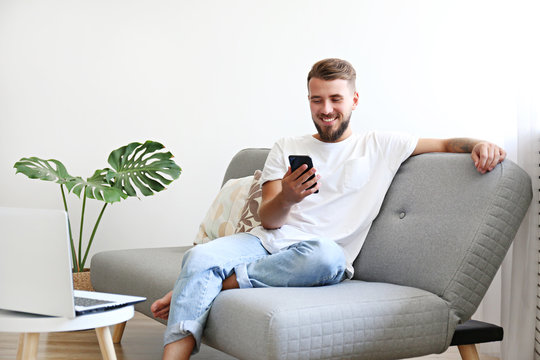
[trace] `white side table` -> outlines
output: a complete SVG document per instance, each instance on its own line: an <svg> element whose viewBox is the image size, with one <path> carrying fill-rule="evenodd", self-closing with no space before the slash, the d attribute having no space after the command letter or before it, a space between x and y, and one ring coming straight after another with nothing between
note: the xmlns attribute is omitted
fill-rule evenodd
<svg viewBox="0 0 540 360"><path fill-rule="evenodd" d="M25 360L36 359L39 337L39 333L45 332L59 332L95 329L103 358L105 360L116 360L112 337L108 326L123 323L132 318L134 314L134 305L124 307L112 310L79 316L72 319L59 317L51 317L18 312L9 311L0 309L0 332L17 332L21 333L19 341L17 360Z"/></svg>

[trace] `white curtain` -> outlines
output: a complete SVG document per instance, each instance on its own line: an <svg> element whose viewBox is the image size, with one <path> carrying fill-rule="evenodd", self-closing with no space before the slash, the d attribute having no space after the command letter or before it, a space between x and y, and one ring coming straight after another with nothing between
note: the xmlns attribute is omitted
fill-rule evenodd
<svg viewBox="0 0 540 360"><path fill-rule="evenodd" d="M502 343L501 358L505 360L516 359L540 359L540 347L537 339L540 339L535 329L540 327L537 323L540 316L537 315L539 271L539 198L540 130L538 114L538 97L535 101L532 93L528 96L520 97L518 104L517 121L517 148L515 153L509 155L529 173L532 179L533 193L533 198L530 208L521 226L511 249L502 267L501 318L502 325L505 330L505 337Z"/></svg>
<svg viewBox="0 0 540 360"><path fill-rule="evenodd" d="M504 329L504 339L502 343L491 343L480 345L479 352L496 356L504 360L540 360L540 242L539 238L540 200L540 80L540 32L539 19L540 13L538 3L527 2L515 22L516 28L507 46L512 55L511 83L506 85L512 87L512 97L509 101L515 102L515 116L504 128L509 129L504 145L508 153L508 158L515 162L528 172L532 179L533 199L530 208L506 257L500 270L477 312L472 318L502 325Z"/></svg>
<svg viewBox="0 0 540 360"><path fill-rule="evenodd" d="M540 90L518 98L516 116L516 132L505 144L509 159L515 162L528 172L532 180L533 200L513 243L499 271L476 314L472 318L502 325L504 329L504 339L502 343L481 344L479 352L499 357L503 360L540 359L540 300L539 296L540 250L539 230L540 196L540 165Z"/></svg>

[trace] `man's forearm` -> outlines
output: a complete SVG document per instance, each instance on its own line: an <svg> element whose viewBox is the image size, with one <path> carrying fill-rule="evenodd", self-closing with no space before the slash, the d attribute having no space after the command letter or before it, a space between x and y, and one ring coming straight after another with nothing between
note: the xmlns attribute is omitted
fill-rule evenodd
<svg viewBox="0 0 540 360"><path fill-rule="evenodd" d="M475 145L481 141L475 139L467 138L453 138L446 140L446 151L454 153L471 153Z"/></svg>
<svg viewBox="0 0 540 360"><path fill-rule="evenodd" d="M411 156L434 152L466 153L470 153L476 167L479 172L484 173L493 169L496 165L504 160L506 156L506 151L495 144L485 141L468 138L434 139L421 138L418 142Z"/></svg>
<svg viewBox="0 0 540 360"><path fill-rule="evenodd" d="M259 209L259 214L261 221L261 225L266 229L276 229L281 227L286 221L291 208L291 205L284 202L282 197L280 193L270 200L262 203Z"/></svg>

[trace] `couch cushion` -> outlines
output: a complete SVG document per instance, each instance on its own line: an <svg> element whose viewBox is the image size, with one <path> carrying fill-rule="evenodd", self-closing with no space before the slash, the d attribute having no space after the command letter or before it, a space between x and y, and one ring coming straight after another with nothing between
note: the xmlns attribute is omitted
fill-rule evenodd
<svg viewBox="0 0 540 360"><path fill-rule="evenodd" d="M249 190L248 195L243 208L241 214L237 227L235 231L237 233L244 232L248 232L261 224L260 218L258 212L260 205L262 201L262 171L256 170L253 177L253 182L252 182Z"/></svg>
<svg viewBox="0 0 540 360"><path fill-rule="evenodd" d="M191 246L185 247L176 247L118 250L101 252L93 256L91 260L91 279L93 287L96 291L117 293L147 297L147 301L135 305L135 309L153 318L150 307L153 302L172 290L181 268L182 259L185 253ZM158 319L162 324L167 322Z"/></svg>
<svg viewBox="0 0 540 360"><path fill-rule="evenodd" d="M236 232L240 220L254 179L254 175L228 180L220 190L212 203L199 227L199 231L194 241L194 244L200 244L208 242L217 238L232 235Z"/></svg>
<svg viewBox="0 0 540 360"><path fill-rule="evenodd" d="M308 288L271 288L237 289L223 292L216 298L210 313L204 337L205 343L238 358L249 359L317 359L322 358L391 359L443 352L449 345L457 321L450 313L447 303L429 292L408 287L379 283L370 283L353 280L332 286Z"/></svg>

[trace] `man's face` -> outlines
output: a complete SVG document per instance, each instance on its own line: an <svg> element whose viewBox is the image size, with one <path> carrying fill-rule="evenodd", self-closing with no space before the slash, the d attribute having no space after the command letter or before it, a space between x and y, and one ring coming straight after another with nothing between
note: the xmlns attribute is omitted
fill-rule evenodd
<svg viewBox="0 0 540 360"><path fill-rule="evenodd" d="M349 127L350 118L353 110L355 109L358 103L358 93L352 90L347 80L342 79L330 80L325 80L317 78L312 78L309 82L309 93L308 97L310 104L310 108L313 121L318 132L318 136L314 136L324 142L338 142L343 140L350 136L352 131Z"/></svg>

